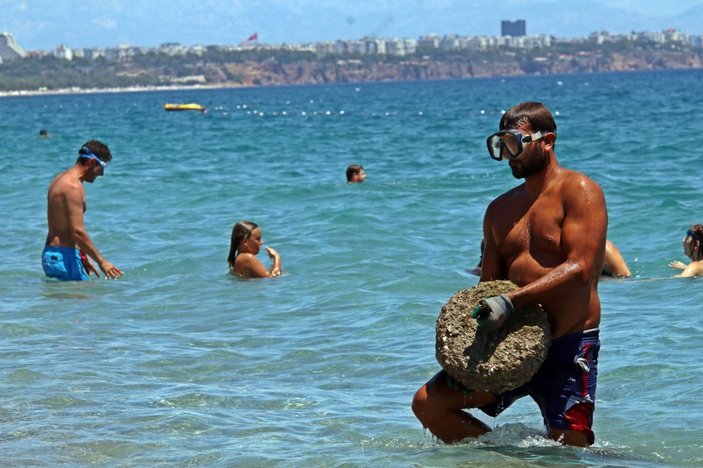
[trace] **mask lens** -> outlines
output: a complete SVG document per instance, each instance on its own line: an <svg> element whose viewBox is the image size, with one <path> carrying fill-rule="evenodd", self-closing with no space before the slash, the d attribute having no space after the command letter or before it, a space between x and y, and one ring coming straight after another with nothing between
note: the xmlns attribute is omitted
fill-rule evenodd
<svg viewBox="0 0 703 468"><path fill-rule="evenodd" d="M520 141L519 137L512 133L506 133L501 136L501 140L511 157L515 157L521 152L521 148Z"/></svg>
<svg viewBox="0 0 703 468"><path fill-rule="evenodd" d="M499 160L503 159L501 153L503 145L501 139L498 135L493 135L489 137L488 144L489 153L493 159Z"/></svg>
<svg viewBox="0 0 703 468"><path fill-rule="evenodd" d="M500 160L505 157L510 158L516 158L522 151L523 147L522 142L524 137L521 133L512 131L500 131L488 137L487 143L490 154L493 159Z"/></svg>

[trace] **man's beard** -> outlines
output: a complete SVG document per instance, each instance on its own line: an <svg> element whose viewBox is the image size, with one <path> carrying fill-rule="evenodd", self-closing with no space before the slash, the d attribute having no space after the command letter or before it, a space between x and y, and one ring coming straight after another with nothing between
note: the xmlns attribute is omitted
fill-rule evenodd
<svg viewBox="0 0 703 468"><path fill-rule="evenodd" d="M546 165L546 158L543 150L538 155L535 151L530 157L531 158L519 162L518 165L510 165L513 176L517 179L527 178L540 172Z"/></svg>

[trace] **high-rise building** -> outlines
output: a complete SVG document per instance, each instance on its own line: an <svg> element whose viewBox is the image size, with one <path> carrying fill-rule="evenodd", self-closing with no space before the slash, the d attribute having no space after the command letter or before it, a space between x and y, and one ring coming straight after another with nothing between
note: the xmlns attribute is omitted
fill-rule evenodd
<svg viewBox="0 0 703 468"><path fill-rule="evenodd" d="M504 20L501 21L501 35L515 37L526 36L526 21L521 19L516 21Z"/></svg>
<svg viewBox="0 0 703 468"><path fill-rule="evenodd" d="M22 48L17 45L14 38L12 34L7 32L0 32L0 61L5 61L25 57L26 53Z"/></svg>

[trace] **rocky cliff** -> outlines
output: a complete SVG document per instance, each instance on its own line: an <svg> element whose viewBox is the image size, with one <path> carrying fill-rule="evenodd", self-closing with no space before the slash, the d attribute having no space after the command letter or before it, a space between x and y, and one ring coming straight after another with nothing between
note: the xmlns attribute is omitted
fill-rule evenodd
<svg viewBox="0 0 703 468"><path fill-rule="evenodd" d="M703 68L703 51L691 49L679 50L637 48L602 50L592 46L590 50L568 50L544 49L539 51L509 50L455 54L438 53L404 58L376 56L318 58L311 54L292 54L284 52L256 52L248 57L237 54L213 54L202 56L170 56L163 54L149 54L112 61L83 59L68 61L51 57L22 59L0 65L0 91L35 90L124 88L131 87L202 85L209 86L262 86L421 80L484 77L608 72L665 69Z"/></svg>
<svg viewBox="0 0 703 468"><path fill-rule="evenodd" d="M551 56L523 58L502 56L492 60L487 58L478 60L453 60L449 61L414 59L404 61L363 63L357 60L340 60L333 63L310 61L282 63L276 61L235 63L224 64L206 74L208 84L218 84L261 86L271 85L398 81L504 76L536 75L670 69L703 68L703 53L688 52L674 54L656 53L626 53L569 55L563 54Z"/></svg>

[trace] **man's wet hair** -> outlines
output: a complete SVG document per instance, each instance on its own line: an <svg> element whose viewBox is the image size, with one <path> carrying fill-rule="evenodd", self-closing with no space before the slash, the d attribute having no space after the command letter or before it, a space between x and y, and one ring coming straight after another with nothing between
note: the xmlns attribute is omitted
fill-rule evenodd
<svg viewBox="0 0 703 468"><path fill-rule="evenodd" d="M112 155L107 145L97 140L89 140L79 149L77 161L83 164L88 164L89 159L84 157L93 154L102 161L106 163L111 161Z"/></svg>
<svg viewBox="0 0 703 468"><path fill-rule="evenodd" d="M557 127L556 123L550 111L543 103L537 102L523 102L509 109L502 117L500 123L500 130L510 130L515 129L526 123L529 124L533 131L550 132L556 133Z"/></svg>

